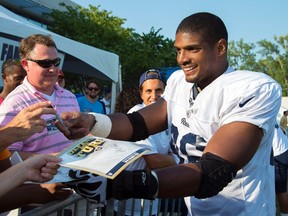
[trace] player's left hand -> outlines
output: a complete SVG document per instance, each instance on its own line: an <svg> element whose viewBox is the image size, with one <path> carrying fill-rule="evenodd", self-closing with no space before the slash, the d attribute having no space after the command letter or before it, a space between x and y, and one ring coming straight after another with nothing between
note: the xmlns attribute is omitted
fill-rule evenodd
<svg viewBox="0 0 288 216"><path fill-rule="evenodd" d="M82 196L90 201L98 203L104 202L106 199L106 195L107 179L104 177L94 174L90 173L80 170L69 170L69 177L70 177L76 180L64 183L73 189L74 189L76 193Z"/></svg>
<svg viewBox="0 0 288 216"><path fill-rule="evenodd" d="M55 123L55 124L58 129L69 139L76 139L81 138L87 135L95 124L95 119L94 115L86 113L78 112L64 112L62 113L61 114L61 118L63 122L63 124L61 124L57 119Z"/></svg>

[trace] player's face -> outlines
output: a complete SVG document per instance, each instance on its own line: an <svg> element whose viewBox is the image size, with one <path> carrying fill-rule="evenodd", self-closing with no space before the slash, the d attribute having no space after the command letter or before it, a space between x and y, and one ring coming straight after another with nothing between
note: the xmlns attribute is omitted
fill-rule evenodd
<svg viewBox="0 0 288 216"><path fill-rule="evenodd" d="M218 67L217 56L218 54L216 45L212 47L208 45L205 41L201 40L201 36L197 34L193 34L180 32L176 34L174 46L177 52L177 61L180 66L185 73L186 81L189 82L197 83L200 88L203 88L210 84L215 78L215 71Z"/></svg>
<svg viewBox="0 0 288 216"><path fill-rule="evenodd" d="M142 85L141 97L145 105L147 106L151 104L156 102L161 96L164 90L164 86L163 82L158 79L147 79Z"/></svg>
<svg viewBox="0 0 288 216"><path fill-rule="evenodd" d="M49 68L44 68L39 65L35 62L31 61L32 60L23 59L22 62L23 67L24 67L27 72L27 77L29 82L39 91L49 95L53 92L54 86L57 80L59 68L52 64ZM36 44L34 48L31 52L29 58L33 60L53 60L57 58L58 58L58 53L55 47L48 47L44 45L40 44Z"/></svg>

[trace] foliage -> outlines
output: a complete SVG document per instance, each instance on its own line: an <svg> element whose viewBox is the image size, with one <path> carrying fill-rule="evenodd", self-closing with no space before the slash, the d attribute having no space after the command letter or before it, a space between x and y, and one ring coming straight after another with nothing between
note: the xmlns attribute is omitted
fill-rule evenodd
<svg viewBox="0 0 288 216"><path fill-rule="evenodd" d="M136 33L133 34L133 37L129 43L121 50L119 55L121 56L123 82L127 85L135 85L138 81L141 74L145 71L152 68L158 68L172 66L177 66L176 57L176 53L173 46L174 42L170 39L164 39L164 36L160 35L159 33L161 29L155 31L154 28L151 28L150 32L146 34L140 35ZM128 55L124 54L128 52Z"/></svg>
<svg viewBox="0 0 288 216"><path fill-rule="evenodd" d="M282 95L284 96L288 96L288 75L287 71L288 67L288 35L286 36L274 37L275 43L266 40L262 40L256 43L258 46L252 43L245 43L242 39L237 42L233 41L229 43L229 50L228 54L229 60L229 64L233 67L239 69L243 69L263 72L271 76L281 84L283 90Z"/></svg>
<svg viewBox="0 0 288 216"><path fill-rule="evenodd" d="M91 5L87 8L80 7L74 8L61 3L61 5L67 9L66 11L53 10L48 16L55 20L51 23L50 30L68 38L117 54L120 59L123 84L130 85L137 85L139 75L148 69L153 68L159 68L165 66L177 66L176 55L173 46L173 41L160 34L161 29L156 31L152 27L149 33L141 35L135 33L133 29L121 27L125 23L125 19L112 16L111 12L107 12L106 10L100 10L100 6L96 7ZM82 89L76 86L83 86L85 81L90 77L82 76L79 80L75 76L77 75L70 74L67 83L68 89L78 92Z"/></svg>
<svg viewBox="0 0 288 216"><path fill-rule="evenodd" d="M288 67L288 35L285 36L275 37L274 36L275 43L270 42L266 40L262 40L258 42L259 45L261 49L259 52L263 58L261 62L263 66L267 69L267 73L275 79L281 84L283 92L283 96L287 96L288 94L288 75L287 71Z"/></svg>
<svg viewBox="0 0 288 216"><path fill-rule="evenodd" d="M61 5L68 10L62 12L55 10L48 16L54 20L50 26L50 30L69 38L92 46L112 52L118 55L120 59L123 85L137 85L140 74L150 68L173 67L178 66L176 59L176 53L173 47L173 40L166 38L160 34L161 29L156 30L152 27L149 32L140 34L135 33L134 29L122 27L126 20L112 15L112 13L105 10L100 10L100 6L95 7L90 5L88 9L80 7L74 8L67 6L63 3ZM286 36L274 37L274 42L263 40L256 43L247 43L242 39L236 42L234 41L229 42L228 56L229 64L236 69L257 71L261 71L271 76L281 84L283 91L283 96L288 96L288 77L287 73L288 63L288 35ZM89 77L70 74L67 77L67 84L73 92L77 92L81 91L81 87ZM109 83L102 83L102 85L109 85Z"/></svg>
<svg viewBox="0 0 288 216"><path fill-rule="evenodd" d="M243 69L250 70L255 70L256 67L257 69L256 54L251 51L255 48L255 44L251 43L252 44L245 43L242 38L241 40L237 42L233 41L229 43L228 55L229 63L232 66L236 69L243 70Z"/></svg>

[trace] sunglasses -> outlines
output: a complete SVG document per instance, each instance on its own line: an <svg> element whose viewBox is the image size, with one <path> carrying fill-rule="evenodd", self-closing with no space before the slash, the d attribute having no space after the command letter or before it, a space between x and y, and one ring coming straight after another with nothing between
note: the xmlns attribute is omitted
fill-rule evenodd
<svg viewBox="0 0 288 216"><path fill-rule="evenodd" d="M61 59L59 58L57 58L53 60L48 59L42 60L34 60L29 58L29 59L26 60L31 61L37 63L40 67L45 68L50 68L53 64L56 68L57 67L60 65L61 61Z"/></svg>
<svg viewBox="0 0 288 216"><path fill-rule="evenodd" d="M92 88L94 87L91 87L86 88L90 91L95 90L93 91L98 91L100 89L96 87Z"/></svg>

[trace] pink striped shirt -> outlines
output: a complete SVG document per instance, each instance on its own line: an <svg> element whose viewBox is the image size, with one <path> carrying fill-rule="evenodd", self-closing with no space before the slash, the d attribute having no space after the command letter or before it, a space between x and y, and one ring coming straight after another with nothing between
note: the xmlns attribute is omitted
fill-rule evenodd
<svg viewBox="0 0 288 216"><path fill-rule="evenodd" d="M73 142L69 140L57 129L53 123L55 120L55 115L43 115L42 118L46 120L47 126L42 133L37 133L23 141L14 143L10 147L9 145L9 150L44 154L55 153L59 152L68 146ZM35 103L45 100L45 96L41 92L37 91L28 81L26 76L22 84L20 85L6 97L0 107L0 125L3 126L7 124L16 115L23 109ZM66 111L80 111L79 106L76 97L68 90L64 89L57 85L54 86L55 96L55 102L52 104L59 114Z"/></svg>

